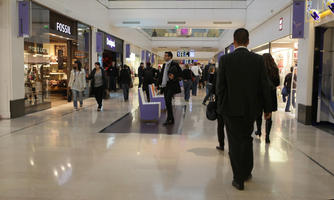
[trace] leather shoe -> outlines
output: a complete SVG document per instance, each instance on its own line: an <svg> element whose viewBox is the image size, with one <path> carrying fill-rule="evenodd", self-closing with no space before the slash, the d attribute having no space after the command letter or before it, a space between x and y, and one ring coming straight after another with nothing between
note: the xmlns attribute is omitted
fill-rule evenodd
<svg viewBox="0 0 334 200"><path fill-rule="evenodd" d="M238 182L235 180L233 180L232 185L233 186L237 189L240 190L244 190L244 183L242 182Z"/></svg>
<svg viewBox="0 0 334 200"><path fill-rule="evenodd" d="M219 146L216 146L216 149L222 151L224 151L224 145L223 147Z"/></svg>
<svg viewBox="0 0 334 200"><path fill-rule="evenodd" d="M248 175L245 179L245 181L248 181L252 179L252 174Z"/></svg>
<svg viewBox="0 0 334 200"><path fill-rule="evenodd" d="M170 120L169 120L164 123L163 124L164 126L173 125L174 123L174 121Z"/></svg>

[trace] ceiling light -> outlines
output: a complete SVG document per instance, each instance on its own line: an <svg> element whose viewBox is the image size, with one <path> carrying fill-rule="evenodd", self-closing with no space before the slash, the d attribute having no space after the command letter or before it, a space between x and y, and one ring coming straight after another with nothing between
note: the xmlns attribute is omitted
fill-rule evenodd
<svg viewBox="0 0 334 200"><path fill-rule="evenodd" d="M227 24L232 24L232 22L230 21L215 21L212 23L218 25Z"/></svg>
<svg viewBox="0 0 334 200"><path fill-rule="evenodd" d="M186 24L186 22L184 21L168 21L168 24Z"/></svg>
<svg viewBox="0 0 334 200"><path fill-rule="evenodd" d="M121 23L126 24L140 24L140 21L124 21Z"/></svg>

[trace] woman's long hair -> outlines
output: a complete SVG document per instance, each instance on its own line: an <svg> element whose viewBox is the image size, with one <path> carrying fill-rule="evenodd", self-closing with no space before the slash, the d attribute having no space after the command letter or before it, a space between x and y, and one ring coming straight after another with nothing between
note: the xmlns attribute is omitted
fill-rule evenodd
<svg viewBox="0 0 334 200"><path fill-rule="evenodd" d="M272 80L278 79L280 78L276 76L279 76L278 72L278 68L277 65L274 60L271 54L270 53L266 53L264 54L263 55L265 68L266 68L267 73L271 79Z"/></svg>

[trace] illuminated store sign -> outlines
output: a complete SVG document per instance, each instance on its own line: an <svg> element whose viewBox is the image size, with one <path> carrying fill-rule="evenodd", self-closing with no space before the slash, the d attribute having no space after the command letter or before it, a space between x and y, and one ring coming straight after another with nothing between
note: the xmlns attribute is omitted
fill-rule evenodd
<svg viewBox="0 0 334 200"><path fill-rule="evenodd" d="M114 49L116 47L116 43L114 39L113 39L109 36L107 36L106 39L106 45L111 48Z"/></svg>
<svg viewBox="0 0 334 200"><path fill-rule="evenodd" d="M177 53L177 57L195 57L195 52L193 51L178 51Z"/></svg>
<svg viewBox="0 0 334 200"><path fill-rule="evenodd" d="M56 25L56 30L61 32L64 33L71 35L71 27L67 25L57 22Z"/></svg>
<svg viewBox="0 0 334 200"><path fill-rule="evenodd" d="M282 31L283 29L283 17L281 17L280 20L279 31Z"/></svg>

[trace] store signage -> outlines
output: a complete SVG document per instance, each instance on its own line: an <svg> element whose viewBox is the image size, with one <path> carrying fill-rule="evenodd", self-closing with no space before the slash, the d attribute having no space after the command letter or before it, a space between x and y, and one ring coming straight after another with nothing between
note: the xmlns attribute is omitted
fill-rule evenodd
<svg viewBox="0 0 334 200"><path fill-rule="evenodd" d="M58 22L56 24L56 30L63 33L71 35L71 27L62 23Z"/></svg>
<svg viewBox="0 0 334 200"><path fill-rule="evenodd" d="M148 51L146 51L146 62L150 62L151 53Z"/></svg>
<svg viewBox="0 0 334 200"><path fill-rule="evenodd" d="M304 1L294 1L293 4L293 17L292 24L293 22L292 31L292 38L303 38L304 36L304 31L305 17L304 19L305 11L305 5Z"/></svg>
<svg viewBox="0 0 334 200"><path fill-rule="evenodd" d="M113 39L109 36L107 36L106 39L106 45L112 49L115 49L116 45L116 43L114 39Z"/></svg>
<svg viewBox="0 0 334 200"><path fill-rule="evenodd" d="M97 32L96 35L96 52L98 53L102 53L103 49L102 44L103 38L102 40L103 36L103 33L101 32Z"/></svg>
<svg viewBox="0 0 334 200"><path fill-rule="evenodd" d="M141 62L144 62L145 58L145 50L142 50L141 55Z"/></svg>
<svg viewBox="0 0 334 200"><path fill-rule="evenodd" d="M131 53L130 50L130 44L126 44L126 58L130 58Z"/></svg>
<svg viewBox="0 0 334 200"><path fill-rule="evenodd" d="M195 56L195 52L193 51L178 51L177 53L177 57L194 57Z"/></svg>
<svg viewBox="0 0 334 200"><path fill-rule="evenodd" d="M281 31L283 30L283 17L280 18L279 31Z"/></svg>
<svg viewBox="0 0 334 200"><path fill-rule="evenodd" d="M18 2L19 18L18 16L19 24L19 31L18 36L21 37L29 37L30 31L30 2L28 1L20 1Z"/></svg>
<svg viewBox="0 0 334 200"><path fill-rule="evenodd" d="M41 47L39 47L29 46L28 49L29 52L39 54L47 54L47 49L45 49Z"/></svg>

